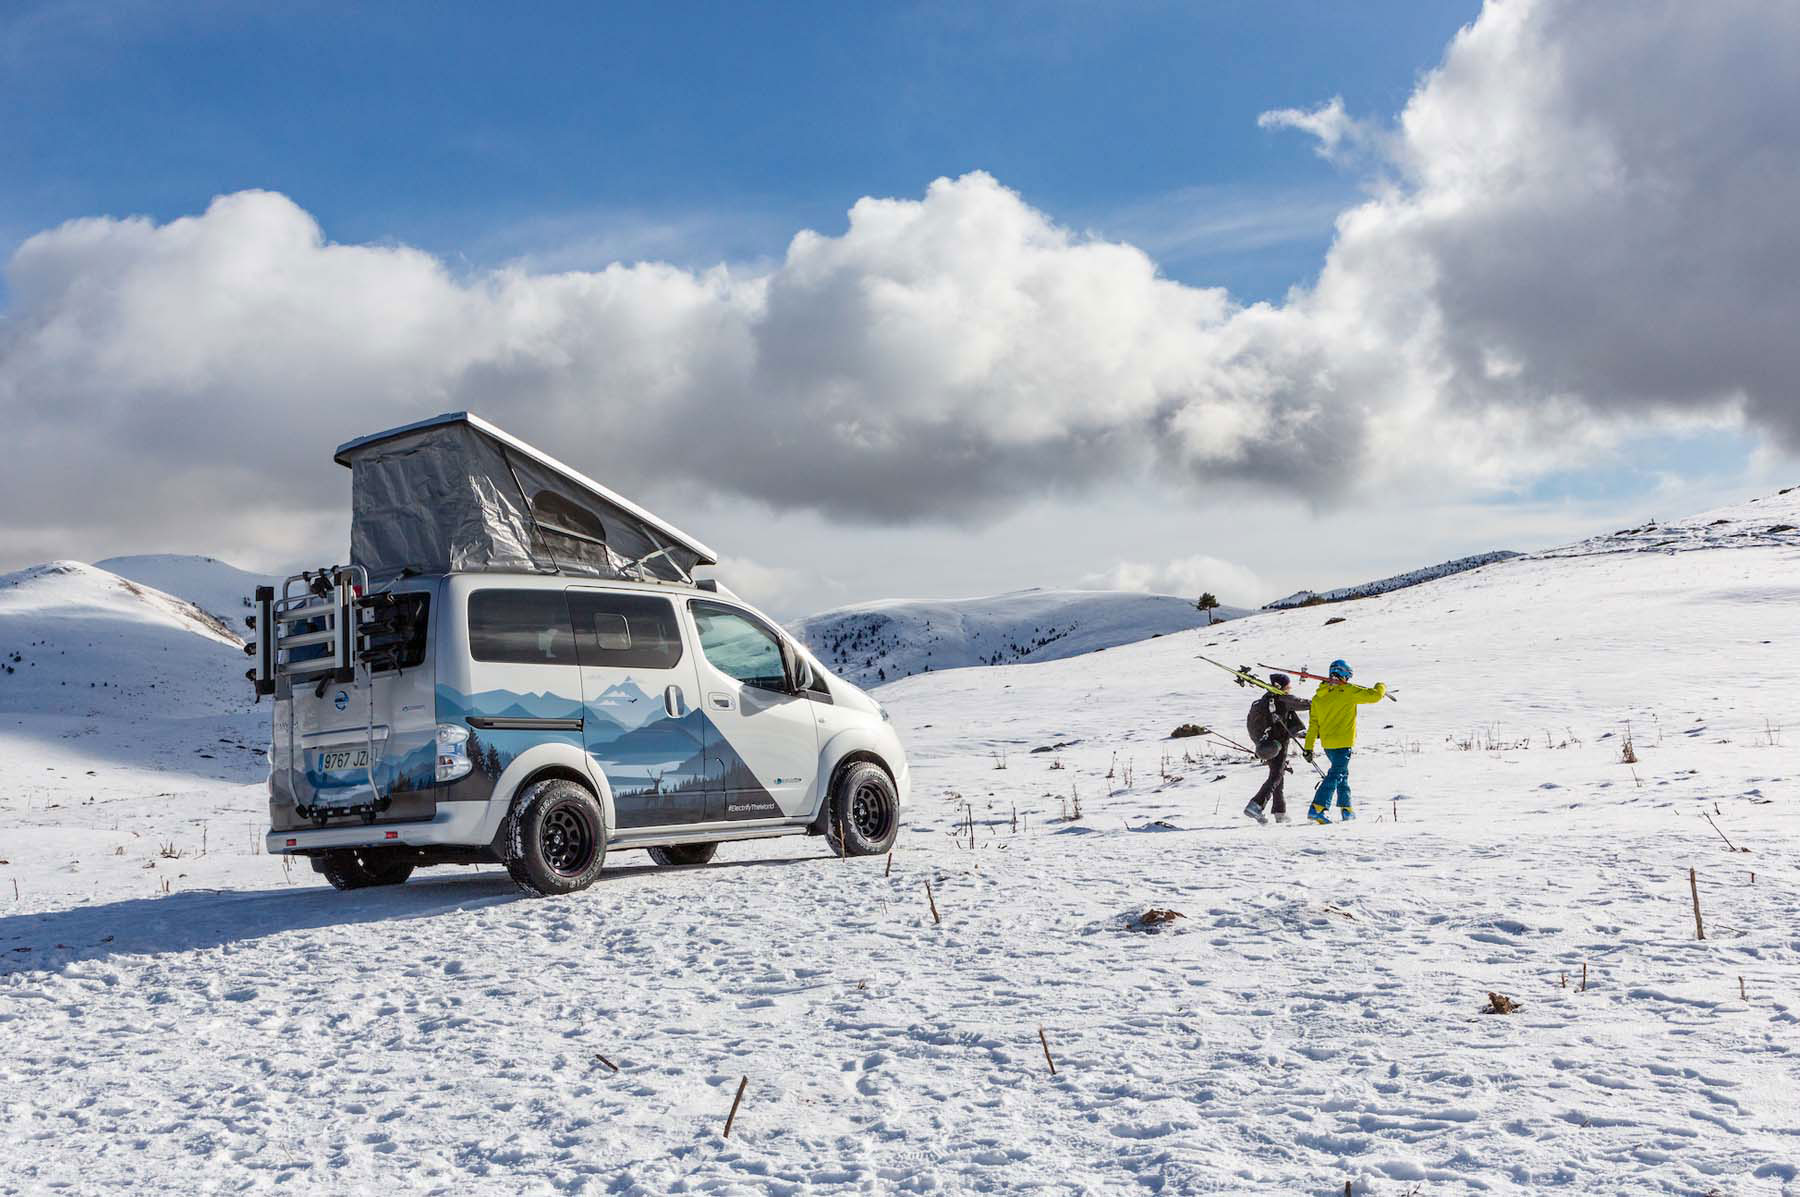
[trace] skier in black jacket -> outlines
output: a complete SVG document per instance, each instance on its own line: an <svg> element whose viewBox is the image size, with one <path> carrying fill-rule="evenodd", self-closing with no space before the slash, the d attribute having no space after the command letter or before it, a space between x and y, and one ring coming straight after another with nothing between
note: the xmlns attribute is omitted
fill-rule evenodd
<svg viewBox="0 0 1800 1197"><path fill-rule="evenodd" d="M1259 759L1268 763L1269 776L1244 809L1244 815L1261 823L1267 823L1263 808L1272 801L1273 818L1280 823L1287 822L1284 784L1289 744L1292 739L1305 735L1305 725L1297 718L1297 712L1309 710L1310 701L1290 695L1291 680L1286 674L1272 673L1269 683L1278 688L1280 693L1269 692L1252 704L1247 719L1247 729Z"/></svg>

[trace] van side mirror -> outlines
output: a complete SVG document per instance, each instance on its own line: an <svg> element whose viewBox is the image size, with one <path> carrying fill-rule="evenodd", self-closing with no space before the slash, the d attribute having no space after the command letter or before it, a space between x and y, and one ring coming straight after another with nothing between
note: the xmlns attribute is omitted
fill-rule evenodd
<svg viewBox="0 0 1800 1197"><path fill-rule="evenodd" d="M815 677L809 662L803 654L793 651L790 671L793 691L799 693L808 690L814 685Z"/></svg>

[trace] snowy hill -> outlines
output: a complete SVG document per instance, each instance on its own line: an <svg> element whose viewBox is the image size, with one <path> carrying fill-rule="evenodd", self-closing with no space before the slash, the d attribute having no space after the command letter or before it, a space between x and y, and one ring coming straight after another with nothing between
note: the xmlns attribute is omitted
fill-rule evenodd
<svg viewBox="0 0 1800 1197"><path fill-rule="evenodd" d="M926 671L1060 659L1208 624L1207 614L1196 610L1192 598L1113 591L1030 589L990 597L936 602L891 600L838 608L799 620L790 628L831 670L860 685L873 685ZM1245 614L1244 609L1220 607L1211 614L1219 622Z"/></svg>
<svg viewBox="0 0 1800 1197"><path fill-rule="evenodd" d="M1470 556L1410 571L1368 583L1319 592L1303 590L1266 604L1265 610L1281 610L1368 597L1401 589L1489 565L1522 555L1514 551L1500 550Z"/></svg>
<svg viewBox="0 0 1800 1197"><path fill-rule="evenodd" d="M211 557L194 555L158 554L113 557L94 563L96 567L136 582L188 600L222 620L241 641L247 609L246 601L258 585L279 585L280 579L251 573Z"/></svg>
<svg viewBox="0 0 1800 1197"><path fill-rule="evenodd" d="M1784 1194L1795 1189L1800 775L1790 711L1800 671L1800 491L1665 525L1626 531L1321 610L1271 611L1059 660L933 671L880 691L912 758L914 798L892 860L836 860L817 839L728 844L715 867L664 870L617 852L596 888L566 900L522 901L500 868L434 870L397 889L335 894L309 871L257 853L262 787L147 770L125 785L92 738L0 741L0 902L16 896L0 923L0 1192L235 1190L831 1193L1344 1193ZM1361 708L1351 824L1258 826L1239 812L1265 770L1218 738L1167 739L1179 722L1237 733L1250 697L1195 653L1236 661L1353 662L1359 681L1388 681L1400 700ZM135 762L172 735L147 723L112 747ZM1288 800L1303 809L1313 774L1296 760ZM719 1135L742 1077L748 1080L730 1139ZM1492 991L1519 1003L1512 1015L1483 1013ZM1179 915L1155 931L1138 921L1152 907Z"/></svg>
<svg viewBox="0 0 1800 1197"><path fill-rule="evenodd" d="M247 664L233 630L191 602L80 562L60 561L0 575L0 778L11 791L28 797L62 767L88 779L88 790L112 788L129 792L166 788L171 774L248 779L263 770L262 748L268 741L266 706L252 712L252 693L242 674Z"/></svg>
<svg viewBox="0 0 1800 1197"><path fill-rule="evenodd" d="M6 668L0 675L0 710L36 714L131 714L148 705L189 715L241 707L249 692L240 675L242 655L233 632L218 619L187 601L82 563L63 560L0 576L0 648Z"/></svg>

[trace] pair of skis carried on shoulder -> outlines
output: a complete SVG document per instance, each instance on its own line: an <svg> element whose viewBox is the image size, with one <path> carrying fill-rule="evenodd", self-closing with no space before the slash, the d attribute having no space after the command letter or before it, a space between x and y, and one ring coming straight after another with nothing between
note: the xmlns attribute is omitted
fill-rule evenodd
<svg viewBox="0 0 1800 1197"><path fill-rule="evenodd" d="M1280 694L1285 693L1274 685L1251 673L1249 667L1233 668L1204 655L1197 655L1199 659L1220 668L1233 675L1240 687L1248 685L1256 687L1272 694ZM1225 741L1244 751L1244 746L1229 740ZM1322 773L1316 763L1309 761L1316 772ZM1253 756L1258 755L1252 750L1247 750ZM1225 740L1223 736L1216 737Z"/></svg>
<svg viewBox="0 0 1800 1197"><path fill-rule="evenodd" d="M1204 655L1197 655L1199 659L1220 668L1233 676L1240 687L1247 685L1254 686L1271 693L1283 692L1263 678L1251 672L1249 666L1233 668ZM1304 669L1276 666L1258 662L1256 667L1282 673L1305 680L1328 682L1336 680L1326 676L1312 674ZM1399 701L1391 690L1383 695L1390 701Z"/></svg>
<svg viewBox="0 0 1800 1197"><path fill-rule="evenodd" d="M1257 667L1283 673L1306 680L1312 680L1322 682L1330 682L1336 680L1327 676L1315 675L1303 669L1298 669L1275 666L1264 663L1257 663ZM1390 690L1383 693L1388 701L1398 701L1395 694Z"/></svg>

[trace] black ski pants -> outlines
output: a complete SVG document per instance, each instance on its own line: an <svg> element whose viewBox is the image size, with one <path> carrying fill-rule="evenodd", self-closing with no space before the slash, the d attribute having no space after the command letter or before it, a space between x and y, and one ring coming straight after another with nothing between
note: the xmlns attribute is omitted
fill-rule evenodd
<svg viewBox="0 0 1800 1197"><path fill-rule="evenodd" d="M1284 793L1284 784L1289 743L1283 740L1279 754L1268 764L1269 775L1251 801L1260 810L1272 801L1272 813L1285 814L1287 810Z"/></svg>

